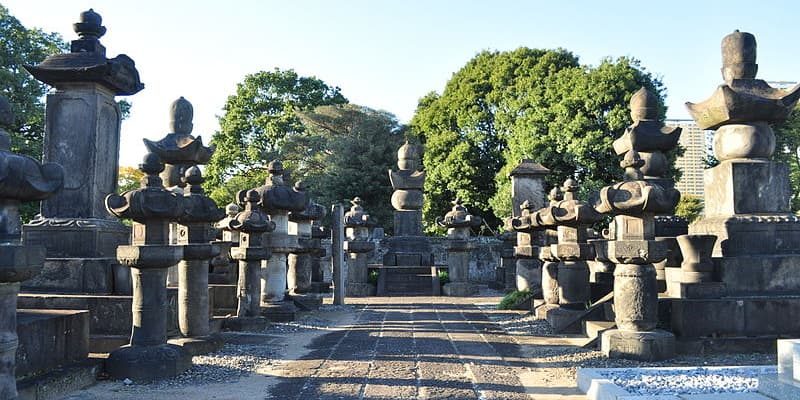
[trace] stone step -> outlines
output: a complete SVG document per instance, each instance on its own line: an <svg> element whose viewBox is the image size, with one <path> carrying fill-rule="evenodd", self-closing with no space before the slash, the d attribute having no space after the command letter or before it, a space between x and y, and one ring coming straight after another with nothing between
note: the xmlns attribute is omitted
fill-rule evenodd
<svg viewBox="0 0 800 400"><path fill-rule="evenodd" d="M603 332L616 327L615 321L596 321L588 320L584 322L584 333L587 337L586 341L580 346L585 348L594 347L596 346Z"/></svg>
<svg viewBox="0 0 800 400"><path fill-rule="evenodd" d="M44 374L57 367L83 361L87 358L89 351L89 312L84 310L59 310L17 309L17 332L19 339L19 345L16 352L16 377L31 377Z"/></svg>
<svg viewBox="0 0 800 400"><path fill-rule="evenodd" d="M94 385L97 377L101 372L103 368L103 360L96 358L89 358L77 363L72 364L62 367L55 367L47 373L33 377L27 377L17 381L18 400L50 400L61 399L69 395L78 390Z"/></svg>

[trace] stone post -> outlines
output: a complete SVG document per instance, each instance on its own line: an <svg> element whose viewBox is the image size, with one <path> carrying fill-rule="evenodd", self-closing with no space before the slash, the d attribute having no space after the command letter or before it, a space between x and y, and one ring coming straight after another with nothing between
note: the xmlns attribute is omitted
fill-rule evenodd
<svg viewBox="0 0 800 400"><path fill-rule="evenodd" d="M312 259L316 257L321 245L319 239L313 238L312 221L322 218L327 213L323 206L309 200L304 210L300 212L290 212L289 217L289 234L297 237L297 246L288 257L287 282L290 296L296 305L306 310L318 309L322 302L322 297L313 294L312 285ZM297 185L299 191L305 191L305 186L299 181Z"/></svg>
<svg viewBox="0 0 800 400"><path fill-rule="evenodd" d="M99 14L90 9L81 13L79 22L72 25L79 38L72 41L70 53L51 55L37 66L25 65L26 69L38 80L55 88L46 98L46 115L43 160L61 165L72 173L65 177L64 187L59 193L41 203L41 216L24 227L25 243L45 246L53 267L68 271L76 277L53 282L42 276L45 281L32 280L27 287L57 287L69 292L130 294L130 272L118 264L115 257L116 247L129 239L129 230L106 211L102 199L117 189L121 113L114 96L130 96L144 89L132 59L125 55L107 59L105 47L99 41L106 31ZM80 275L91 275L91 280Z"/></svg>
<svg viewBox="0 0 800 400"><path fill-rule="evenodd" d="M17 399L15 368L18 343L17 328L17 296L20 290L20 282L30 279L41 271L45 258L45 250L43 246L28 245L21 241L21 221L19 215L19 206L21 202L45 199L62 188L64 180L64 171L59 165L52 163L40 164L32 158L10 152L10 136L2 127L12 123L14 118L9 103L5 97L0 96L0 165L2 165L2 177L0 177L0 399Z"/></svg>
<svg viewBox="0 0 800 400"><path fill-rule="evenodd" d="M545 206L540 200L537 205L527 200L522 202L519 214L508 221L509 229L516 231L517 240L514 249L514 255L517 259L515 277L517 290L538 290L543 283L543 274L548 273L542 270L541 247L543 243L544 228L540 226L538 221L532 220L537 215L536 211ZM550 204L555 204L563 198L558 188L553 188L549 194ZM548 285L554 281L548 280ZM549 250L546 256L550 257ZM536 296L537 299L544 296Z"/></svg>
<svg viewBox="0 0 800 400"><path fill-rule="evenodd" d="M185 170L185 212L178 220L179 225L178 244L183 247L183 257L178 266L179 281L178 296L178 323L180 332L183 337L170 342L184 347L192 355L208 353L219 349L223 343L221 339L211 335L209 320L212 316L209 307L209 290L208 285L210 260L221 252L217 245L210 243L213 237L212 223L221 219L224 215L224 211L218 207L213 200L205 195L201 185L204 180L200 170L196 165Z"/></svg>
<svg viewBox="0 0 800 400"><path fill-rule="evenodd" d="M503 291L508 293L517 290L516 260L514 254L514 247L517 242L517 232L507 231L500 235L501 242L500 255L501 255L500 264L501 275L500 286Z"/></svg>
<svg viewBox="0 0 800 400"><path fill-rule="evenodd" d="M558 272L558 260L551 251L551 245L557 243L557 230L549 229L544 230L543 245L539 250L539 258L542 262L542 269L541 286L542 290L543 304L537 306L535 311L537 319L545 319L548 312L553 309L558 307L559 297Z"/></svg>
<svg viewBox="0 0 800 400"><path fill-rule="evenodd" d="M225 324L231 330L262 330L266 325L266 321L261 315L260 301L261 295L261 263L270 256L268 247L264 246L263 240L266 232L274 230L275 225L269 220L268 215L262 212L258 206L261 197L256 190L250 190L246 193L244 210L235 214L227 224L231 234L236 236L237 246L230 249L232 258L238 261L239 267L237 289L238 300L236 317L228 319Z"/></svg>
<svg viewBox="0 0 800 400"><path fill-rule="evenodd" d="M183 247L168 245L169 223L184 215L184 198L165 189L158 174L165 169L157 154L148 153L139 169L146 174L139 189L126 192L121 195L109 194L105 201L107 209L117 217L133 219L132 245L118 247L117 254L120 262L131 268L133 281L133 299L132 306L133 322L130 343L112 352L106 362L106 369L111 376L118 379L128 378L137 381L148 381L177 375L191 367L191 356L185 349L167 343L167 305L166 278L167 268L178 262L183 257Z"/></svg>
<svg viewBox="0 0 800 400"><path fill-rule="evenodd" d="M231 257L230 252L233 247L238 246L239 232L232 230L229 226L230 223L242 209L238 205L231 203L226 206L225 211L226 216L215 224L218 239L211 242L220 247L220 254L211 260L211 271L209 274L209 284L235 284L237 280L237 274L236 261Z"/></svg>
<svg viewBox="0 0 800 400"><path fill-rule="evenodd" d="M375 225L375 221L363 210L361 197L355 197L351 202L352 206L348 212L344 214L345 239L344 250L348 255L347 263L346 296L358 297L371 296L375 294L376 287L369 282L367 265L369 253L375 250L375 244L370 241L371 230Z"/></svg>
<svg viewBox="0 0 800 400"><path fill-rule="evenodd" d="M596 208L600 212L614 215L614 220L609 230L614 239L607 243L608 258L616 263L614 275L614 305L616 329L604 332L601 341L601 351L610 358L625 358L649 361L673 358L675 351L675 338L672 333L656 329L658 318L658 287L654 263L663 260L668 255L665 241L655 241L655 214L671 213L677 203L680 195L676 190L656 185L644 180L640 169L645 163L634 149L626 152L621 165L625 170L625 181L602 188Z"/></svg>
<svg viewBox="0 0 800 400"><path fill-rule="evenodd" d="M293 320L296 309L291 299L287 299L287 255L297 247L297 237L288 233L289 212L303 212L308 202L305 192L300 187L292 188L284 182L284 173L283 164L276 160L269 163L268 168L270 175L265 185L255 189L259 194L261 199L259 205L263 211L270 215L270 219L275 225L275 229L269 234L267 243L271 251L271 257L262 263L261 307L265 317L269 320L278 321ZM238 195L241 203L246 192L241 190Z"/></svg>
<svg viewBox="0 0 800 400"><path fill-rule="evenodd" d="M331 256L333 280L334 289L333 296L333 305L343 305L346 292L346 283L347 275L346 266L344 262L344 240L345 236L344 223L344 210L341 204L334 204L332 207L332 215L333 219L332 226L332 252Z"/></svg>
<svg viewBox="0 0 800 400"><path fill-rule="evenodd" d="M323 263L321 259L327 255L326 249L323 245L323 239L331 239L331 229L319 225L319 220L312 221L312 238L311 245L313 249L311 253L311 264L312 274L311 281L312 291L316 293L326 293L330 291L330 282L325 282L325 272L324 268L329 268L330 266Z"/></svg>
<svg viewBox="0 0 800 400"><path fill-rule="evenodd" d="M478 293L478 287L470 281L470 260L471 250L475 248L475 244L470 242L471 228L479 228L483 221L480 217L471 215L462 204L460 199L456 198L452 203L454 207L442 218L437 218L437 224L447 229L447 258L449 282L444 285L443 291L446 296L457 296L461 297L474 295Z"/></svg>

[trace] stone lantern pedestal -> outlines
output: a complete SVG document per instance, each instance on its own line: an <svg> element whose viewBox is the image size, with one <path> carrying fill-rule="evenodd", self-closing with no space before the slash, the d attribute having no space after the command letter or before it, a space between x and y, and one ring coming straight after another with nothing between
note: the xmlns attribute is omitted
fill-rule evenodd
<svg viewBox="0 0 800 400"><path fill-rule="evenodd" d="M287 296L287 255L297 248L297 242L296 237L288 234L288 212L274 211L270 216L271 221L275 224L275 230L267 235L271 256L268 260L262 261L261 300L262 315L270 321L290 321L294 319L297 309L293 302Z"/></svg>
<svg viewBox="0 0 800 400"><path fill-rule="evenodd" d="M452 238L447 241L447 259L449 282L445 284L442 289L444 295L448 296L463 297L476 295L478 292L478 285L469 281L469 266L471 251L475 248L474 244L465 239Z"/></svg>
<svg viewBox="0 0 800 400"><path fill-rule="evenodd" d="M324 207L310 200L303 211L290 213L288 230L290 235L297 237L297 246L288 257L287 283L290 297L298 307L308 310L318 309L322 302L322 297L312 294L312 259L319 246L318 240L313 239L312 221L324 217L326 212ZM305 191L305 185L301 181L298 186Z"/></svg>
<svg viewBox="0 0 800 400"><path fill-rule="evenodd" d="M344 214L345 237L344 250L348 254L346 281L346 296L361 297L375 295L377 287L369 282L367 265L369 253L375 250L375 244L370 241L371 230L375 225L375 221L363 210L361 198L357 197L351 201L352 206L348 212Z"/></svg>

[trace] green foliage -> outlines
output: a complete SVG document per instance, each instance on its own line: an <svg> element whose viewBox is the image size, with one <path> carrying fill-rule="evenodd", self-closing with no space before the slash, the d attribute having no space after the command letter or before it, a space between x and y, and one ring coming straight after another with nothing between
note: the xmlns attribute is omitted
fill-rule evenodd
<svg viewBox="0 0 800 400"><path fill-rule="evenodd" d="M792 193L791 208L793 212L800 211L800 105L798 105L793 112L785 122L774 127L776 139L776 148L774 160L788 164L790 173L790 182L792 189Z"/></svg>
<svg viewBox="0 0 800 400"><path fill-rule="evenodd" d="M403 142L405 127L390 113L352 104L331 106L322 106L309 110L296 113L305 128L304 133L287 138L281 150L282 157L286 166L291 168L296 179L301 179L307 183L316 201L325 205L340 202L345 203L356 196L360 196L368 213L388 232L392 232L393 210L389 200L393 192L388 175L388 170L396 165L396 152Z"/></svg>
<svg viewBox="0 0 800 400"><path fill-rule="evenodd" d="M447 270L438 270L438 278L440 282L441 285L443 285L450 282L449 273Z"/></svg>
<svg viewBox="0 0 800 400"><path fill-rule="evenodd" d="M236 93L228 98L224 107L224 114L219 118L220 130L215 133L210 142L218 147L206 169L206 188L216 201L222 204L232 201L228 195L244 187L238 185L247 182L262 182L266 175L266 166L270 161L281 157L281 149L287 139L303 133L304 129L295 111L310 110L317 106L347 103L347 99L342 96L338 87L331 87L315 77L302 77L292 70L275 69L247 75L237 86Z"/></svg>
<svg viewBox="0 0 800 400"><path fill-rule="evenodd" d="M28 29L9 13L8 9L0 5L0 42L0 93L8 98L16 117L12 126L7 127L12 137L12 150L39 159L42 153L42 146L44 131L44 105L41 101L47 90L46 86L38 81L23 69L23 65L31 65L41 63L47 56L61 52L68 47L58 34L44 32L39 29Z"/></svg>
<svg viewBox="0 0 800 400"><path fill-rule="evenodd" d="M497 309L502 310L509 310L514 309L520 303L526 300L532 296L531 291L527 289L520 291L514 291L506 295L497 306Z"/></svg>
<svg viewBox="0 0 800 400"><path fill-rule="evenodd" d="M368 282L373 285L377 285L379 277L380 272L376 269L371 269L368 274Z"/></svg>
<svg viewBox="0 0 800 400"><path fill-rule="evenodd" d="M694 222L702 215L704 207L703 199L697 196L686 194L682 194L679 202L675 210L675 215L685 218L690 223Z"/></svg>
<svg viewBox="0 0 800 400"><path fill-rule="evenodd" d="M564 49L550 50L520 48L512 52L480 52L452 77L441 94L431 93L421 99L411 123L412 132L423 140L425 147L424 165L426 172L424 218L428 231L432 230L434 219L446 213L450 199L458 196L471 205L470 211L483 217L490 226L499 226L501 219L511 214L509 172L525 157L543 164L553 172L547 177L549 185L561 184L567 177L576 176L588 191L621 178L619 159L610 146L630 122L628 102L633 92L644 86L663 97L661 83L642 69L635 59L603 60L598 67L580 66L576 56Z"/></svg>

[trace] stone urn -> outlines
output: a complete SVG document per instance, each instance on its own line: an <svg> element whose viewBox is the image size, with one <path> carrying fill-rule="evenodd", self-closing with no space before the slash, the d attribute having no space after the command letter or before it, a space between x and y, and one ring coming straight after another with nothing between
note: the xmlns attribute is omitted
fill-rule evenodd
<svg viewBox="0 0 800 400"><path fill-rule="evenodd" d="M713 248L718 237L714 235L694 234L688 235L681 235L676 238L684 259L681 264L682 282L688 283L711 282L712 278L714 265L712 259Z"/></svg>

